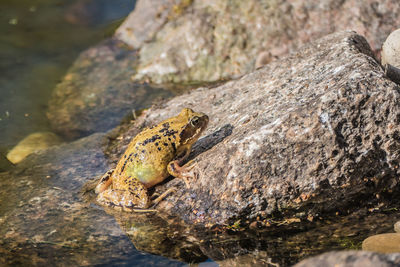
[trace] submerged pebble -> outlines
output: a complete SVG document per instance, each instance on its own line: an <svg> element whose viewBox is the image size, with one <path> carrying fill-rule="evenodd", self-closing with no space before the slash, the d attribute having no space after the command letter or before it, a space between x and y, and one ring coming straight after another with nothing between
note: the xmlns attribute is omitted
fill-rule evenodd
<svg viewBox="0 0 400 267"><path fill-rule="evenodd" d="M29 155L35 152L46 149L52 146L62 143L61 138L55 134L51 132L37 132L29 135L19 142L7 155L7 159L11 162L15 164L21 161Z"/></svg>

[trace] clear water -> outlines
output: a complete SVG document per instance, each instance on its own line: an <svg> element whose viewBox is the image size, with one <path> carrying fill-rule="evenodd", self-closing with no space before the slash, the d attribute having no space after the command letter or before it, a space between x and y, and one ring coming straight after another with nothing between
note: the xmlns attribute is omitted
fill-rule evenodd
<svg viewBox="0 0 400 267"><path fill-rule="evenodd" d="M54 87L62 78L68 68L80 52L109 36L125 16L134 8L135 0L39 0L35 1L27 0L1 0L0 5L0 153L4 155L11 148L20 140L30 133L40 131L48 130L49 126L45 115L48 100Z"/></svg>

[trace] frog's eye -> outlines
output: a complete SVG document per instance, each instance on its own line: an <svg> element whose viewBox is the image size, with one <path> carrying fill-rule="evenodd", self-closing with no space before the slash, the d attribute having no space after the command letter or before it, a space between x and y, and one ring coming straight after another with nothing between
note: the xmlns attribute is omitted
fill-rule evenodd
<svg viewBox="0 0 400 267"><path fill-rule="evenodd" d="M196 116L192 118L190 122L193 127L195 127L197 124L198 126L198 124L200 120L198 119L200 118Z"/></svg>

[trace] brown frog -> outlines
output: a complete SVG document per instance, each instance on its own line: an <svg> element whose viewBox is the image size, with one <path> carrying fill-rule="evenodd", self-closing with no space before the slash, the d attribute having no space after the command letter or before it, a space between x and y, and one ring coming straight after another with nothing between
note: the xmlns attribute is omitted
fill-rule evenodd
<svg viewBox="0 0 400 267"><path fill-rule="evenodd" d="M140 133L131 141L122 157L119 161L115 169L109 171L101 178L94 192L98 193L97 200L100 204L128 211L137 211L137 208L142 209L146 209L153 204L156 204L174 189L170 188L153 201L149 198L147 189L161 182L170 175L183 179L187 187L189 187L188 177L187 173L191 167L180 167L189 154L192 146L197 140L206 127L209 120L208 116L202 113L198 113L188 108L184 108L179 115L163 121L158 125L144 130Z"/></svg>

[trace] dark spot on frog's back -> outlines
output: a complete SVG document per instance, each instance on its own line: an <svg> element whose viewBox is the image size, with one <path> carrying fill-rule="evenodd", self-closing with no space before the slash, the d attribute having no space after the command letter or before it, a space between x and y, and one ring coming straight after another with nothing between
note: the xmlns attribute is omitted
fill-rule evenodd
<svg viewBox="0 0 400 267"><path fill-rule="evenodd" d="M150 138L145 139L145 140L140 144L144 146L148 144L148 143L152 143L159 139L161 139L161 137L157 134L155 135Z"/></svg>
<svg viewBox="0 0 400 267"><path fill-rule="evenodd" d="M164 136L166 137L173 136L175 139L174 135L179 131L173 130L166 130L163 135Z"/></svg>
<svg viewBox="0 0 400 267"><path fill-rule="evenodd" d="M157 147L158 150L161 151L161 147Z"/></svg>

